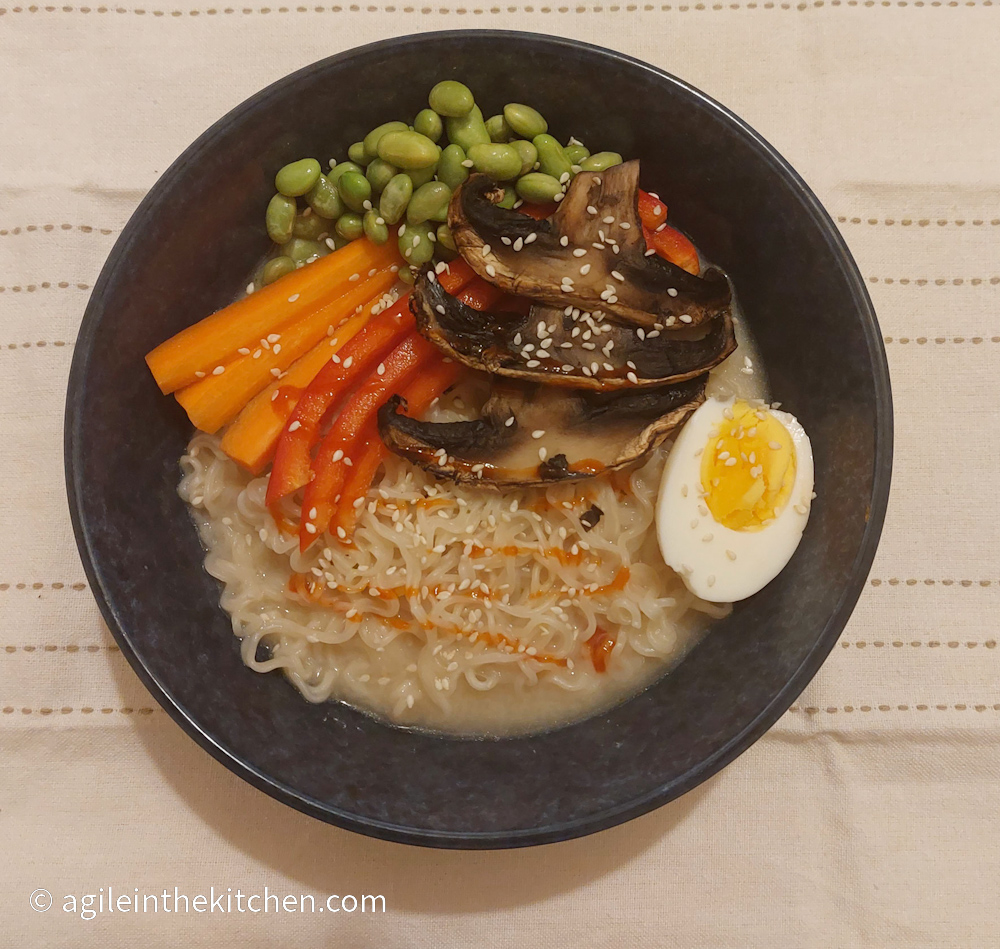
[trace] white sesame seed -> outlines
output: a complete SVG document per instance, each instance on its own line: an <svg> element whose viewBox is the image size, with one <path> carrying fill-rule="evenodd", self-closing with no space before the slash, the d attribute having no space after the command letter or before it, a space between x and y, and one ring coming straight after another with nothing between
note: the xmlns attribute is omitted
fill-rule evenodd
<svg viewBox="0 0 1000 949"><path fill-rule="evenodd" d="M255 291L255 287L253 281L247 285L246 290L246 295L251 295Z"/></svg>
<svg viewBox="0 0 1000 949"><path fill-rule="evenodd" d="M307 522L305 525L305 529L308 533L313 534L317 533L317 529L315 525Z"/></svg>
<svg viewBox="0 0 1000 949"><path fill-rule="evenodd" d="M225 370L224 366L221 365L214 368L212 374L217 376L223 374Z"/></svg>
<svg viewBox="0 0 1000 949"><path fill-rule="evenodd" d="M343 367L348 370L353 363L353 356L349 356L343 360Z"/></svg>
<svg viewBox="0 0 1000 949"><path fill-rule="evenodd" d="M525 365L529 368L535 368L540 365L540 361L536 359L531 359L526 361Z"/></svg>
<svg viewBox="0 0 1000 949"><path fill-rule="evenodd" d="M677 297L678 291L674 288L667 288L667 294L671 297Z"/></svg>
<svg viewBox="0 0 1000 949"><path fill-rule="evenodd" d="M575 248L573 251L573 255L576 257L581 257L585 256L588 252L586 248Z"/></svg>
<svg viewBox="0 0 1000 949"><path fill-rule="evenodd" d="M636 334L640 341L645 341L645 331L640 327L636 329Z"/></svg>
<svg viewBox="0 0 1000 949"><path fill-rule="evenodd" d="M242 347L238 349L238 353L241 355L249 355L250 353L250 349L245 347Z"/></svg>
<svg viewBox="0 0 1000 949"><path fill-rule="evenodd" d="M539 439L545 435L545 430L535 430L531 433L531 437L535 439Z"/></svg>
<svg viewBox="0 0 1000 949"><path fill-rule="evenodd" d="M626 376L629 381L634 384L638 384L638 379L635 372L629 371Z"/></svg>
<svg viewBox="0 0 1000 949"><path fill-rule="evenodd" d="M693 318L687 314L682 314L679 318L682 323L689 324L693 322Z"/></svg>
<svg viewBox="0 0 1000 949"><path fill-rule="evenodd" d="M496 276L496 268L491 264L486 266L486 271L489 276L494 277Z"/></svg>
<svg viewBox="0 0 1000 949"><path fill-rule="evenodd" d="M781 446L779 442L775 441L770 441L767 446L772 450L780 450Z"/></svg>
<svg viewBox="0 0 1000 949"><path fill-rule="evenodd" d="M194 374L195 374L196 378L205 378L206 374L204 371L196 370Z"/></svg>
<svg viewBox="0 0 1000 949"><path fill-rule="evenodd" d="M545 461L547 457L547 450L544 446L539 448L538 453L539 458L541 461Z"/></svg>
<svg viewBox="0 0 1000 949"><path fill-rule="evenodd" d="M342 449L337 449L332 456L331 459L332 462L338 462L344 457L344 453Z"/></svg>
<svg viewBox="0 0 1000 949"><path fill-rule="evenodd" d="M299 298L300 294L297 293L292 295L288 298L288 303L292 303L296 302Z"/></svg>
<svg viewBox="0 0 1000 949"><path fill-rule="evenodd" d="M644 252L644 256L648 257L656 254L656 250L653 248L649 248Z"/></svg>
<svg viewBox="0 0 1000 949"><path fill-rule="evenodd" d="M736 465L738 460L734 457L729 457L724 463L726 467L731 467Z"/></svg>
<svg viewBox="0 0 1000 949"><path fill-rule="evenodd" d="M592 205L588 205L586 209L589 214L596 216L598 212L596 208Z"/></svg>
<svg viewBox="0 0 1000 949"><path fill-rule="evenodd" d="M613 224L615 219L613 215L610 215L603 217L602 222L606 224Z"/></svg>
<svg viewBox="0 0 1000 949"><path fill-rule="evenodd" d="M615 270L611 270L611 275L620 282L624 282L625 278L621 273Z"/></svg>
<svg viewBox="0 0 1000 949"><path fill-rule="evenodd" d="M291 433L297 430L301 427L301 423L299 420L295 420L289 425L288 429ZM275 396L279 393L275 392Z"/></svg>

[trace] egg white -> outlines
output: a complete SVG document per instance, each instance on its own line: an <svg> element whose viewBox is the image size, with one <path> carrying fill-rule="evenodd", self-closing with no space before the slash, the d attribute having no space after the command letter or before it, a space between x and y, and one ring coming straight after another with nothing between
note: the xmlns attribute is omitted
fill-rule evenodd
<svg viewBox="0 0 1000 949"><path fill-rule="evenodd" d="M656 517L658 541L666 564L678 573L689 590L702 599L717 602L731 602L745 599L762 589L785 567L797 547L808 520L814 484L814 466L810 440L798 420L786 412L767 410L788 429L796 454L796 474L789 500L771 523L757 531L735 531L716 521L701 496L701 472L702 452L709 444L711 432L728 422L723 413L735 403L733 398L723 401L710 399L698 408L679 433L666 462L657 501Z"/></svg>

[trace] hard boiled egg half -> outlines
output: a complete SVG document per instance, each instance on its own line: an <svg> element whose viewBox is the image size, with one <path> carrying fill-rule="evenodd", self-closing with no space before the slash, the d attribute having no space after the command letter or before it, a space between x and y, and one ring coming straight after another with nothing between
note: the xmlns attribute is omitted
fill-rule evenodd
<svg viewBox="0 0 1000 949"><path fill-rule="evenodd" d="M798 545L808 519L814 484L813 458L810 441L801 425L792 415L740 399L708 400L695 411L676 439L665 466L657 503L656 519L659 543L665 562L679 574L690 591L707 601L726 602L741 600L759 591L785 567Z"/></svg>

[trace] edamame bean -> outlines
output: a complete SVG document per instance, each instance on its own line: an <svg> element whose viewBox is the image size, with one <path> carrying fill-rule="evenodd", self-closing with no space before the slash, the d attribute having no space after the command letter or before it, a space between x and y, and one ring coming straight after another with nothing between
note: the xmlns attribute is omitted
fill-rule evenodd
<svg viewBox="0 0 1000 949"><path fill-rule="evenodd" d="M284 244L291 239L294 226L297 206L295 200L279 193L274 195L268 204L265 215L266 230L271 240L279 244Z"/></svg>
<svg viewBox="0 0 1000 949"><path fill-rule="evenodd" d="M589 150L581 144L570 144L564 147L564 152L573 165L580 165L583 159L588 158L590 154Z"/></svg>
<svg viewBox="0 0 1000 949"><path fill-rule="evenodd" d="M582 169L588 171L601 171L618 164L622 163L623 159L621 155L615 152L606 151L594 154L582 160L579 164Z"/></svg>
<svg viewBox="0 0 1000 949"><path fill-rule="evenodd" d="M518 152L522 163L519 175L523 175L532 171L538 159L538 152L534 145L529 141L519 139L510 143L513 148Z"/></svg>
<svg viewBox="0 0 1000 949"><path fill-rule="evenodd" d="M386 133L380 138L378 146L378 157L389 163L405 170L424 168L435 163L439 159L440 151L437 145L425 136L415 131L399 130Z"/></svg>
<svg viewBox="0 0 1000 949"><path fill-rule="evenodd" d="M438 179L446 184L453 190L460 186L469 176L469 169L462 164L466 159L466 153L459 145L450 144L443 151L439 161L437 173Z"/></svg>
<svg viewBox="0 0 1000 949"><path fill-rule="evenodd" d="M324 233L329 233L331 225L329 221L311 212L311 211L297 213L293 227L293 236L310 240L319 240Z"/></svg>
<svg viewBox="0 0 1000 949"><path fill-rule="evenodd" d="M473 163L476 170L488 175L495 180L500 181L512 179L520 173L522 162L518 151L509 145L497 143L473 145L469 150L468 156Z"/></svg>
<svg viewBox="0 0 1000 949"><path fill-rule="evenodd" d="M415 189L432 180L435 176L437 167L437 163L421 169L412 169L407 172Z"/></svg>
<svg viewBox="0 0 1000 949"><path fill-rule="evenodd" d="M420 111L414 119L413 130L423 135L436 143L440 138L443 133L444 128L442 119L439 114L430 108Z"/></svg>
<svg viewBox="0 0 1000 949"><path fill-rule="evenodd" d="M441 205L436 212L428 219L436 224L447 223L450 202Z"/></svg>
<svg viewBox="0 0 1000 949"><path fill-rule="evenodd" d="M283 254L290 258L296 263L305 262L315 258L325 256L330 250L325 244L310 240L294 238L282 247Z"/></svg>
<svg viewBox="0 0 1000 949"><path fill-rule="evenodd" d="M336 233L346 240L351 241L361 236L364 230L362 217L359 214L351 212L345 212L336 223Z"/></svg>
<svg viewBox="0 0 1000 949"><path fill-rule="evenodd" d="M563 175L566 175L565 182L572 176L572 164L558 140L547 134L541 134L534 137L533 143L538 152L539 171L545 174L550 175L560 182L564 182Z"/></svg>
<svg viewBox="0 0 1000 949"><path fill-rule="evenodd" d="M380 215L388 225L394 225L399 222L413 193L413 184L409 176L405 174L398 174L392 178L383 191L379 203L379 211Z"/></svg>
<svg viewBox="0 0 1000 949"><path fill-rule="evenodd" d="M413 271L407 266L401 267L397 275L401 282L411 285L415 282Z"/></svg>
<svg viewBox="0 0 1000 949"><path fill-rule="evenodd" d="M261 279L262 285L266 286L272 283L296 269L295 261L291 257L282 255L271 259L264 266Z"/></svg>
<svg viewBox="0 0 1000 949"><path fill-rule="evenodd" d="M492 142L497 143L508 143L512 136L512 130L501 113L493 116L486 120L485 125Z"/></svg>
<svg viewBox="0 0 1000 949"><path fill-rule="evenodd" d="M336 187L325 176L321 175L310 192L305 195L305 201L314 213L329 220L335 220L345 211L343 202Z"/></svg>
<svg viewBox="0 0 1000 949"><path fill-rule="evenodd" d="M385 134L395 131L404 131L408 130L408 126L404 123L399 121L392 121L380 125L368 133L365 137L363 143L364 154L367 161L371 161L378 156L378 143Z"/></svg>
<svg viewBox="0 0 1000 949"><path fill-rule="evenodd" d="M557 194L562 193L562 187L556 177L540 172L533 172L520 177L516 183L516 193L528 203L543 204L554 201Z"/></svg>
<svg viewBox="0 0 1000 949"><path fill-rule="evenodd" d="M457 144L466 151L475 144L490 144L490 137L485 125L481 111L478 106L474 106L468 114L461 117L446 119L446 126L449 139L453 144Z"/></svg>
<svg viewBox="0 0 1000 949"><path fill-rule="evenodd" d="M399 249L405 260L412 266L419 266L428 262L434 254L434 229L426 223L411 225L409 224L401 230L398 240Z"/></svg>
<svg viewBox="0 0 1000 949"><path fill-rule="evenodd" d="M370 200L372 193L372 188L370 183L364 175L358 172L349 171L341 175L338 181L338 189L344 202L350 210L360 213L364 211L364 202Z"/></svg>
<svg viewBox="0 0 1000 949"><path fill-rule="evenodd" d="M370 159L366 154L363 142L354 142L348 149L348 156L349 160L360 165L366 164Z"/></svg>
<svg viewBox="0 0 1000 949"><path fill-rule="evenodd" d="M448 117L458 117L467 115L473 108L475 104L474 96L469 88L462 83L454 80L444 80L436 84L431 90L428 97L428 102L432 110L440 115Z"/></svg>
<svg viewBox="0 0 1000 949"><path fill-rule="evenodd" d="M439 213L443 208L446 212L451 195L451 189L442 181L430 181L418 188L413 194L407 206L406 213L408 225L421 224Z"/></svg>
<svg viewBox="0 0 1000 949"><path fill-rule="evenodd" d="M275 187L278 192L288 197L296 197L304 195L311 190L319 176L321 169L319 162L314 159L303 159L286 165L279 170L275 178Z"/></svg>
<svg viewBox="0 0 1000 949"><path fill-rule="evenodd" d="M518 198L517 192L514 187L506 187L503 196L496 204L496 206L507 209L512 209Z"/></svg>
<svg viewBox="0 0 1000 949"><path fill-rule="evenodd" d="M327 177L331 184L336 185L342 175L348 171L353 171L362 174L364 173L363 168L353 161L346 161L335 164L327 175Z"/></svg>
<svg viewBox="0 0 1000 949"><path fill-rule="evenodd" d="M450 227L446 224L441 224L438 228L436 234L438 244L452 252L457 252L457 248Z"/></svg>
<svg viewBox="0 0 1000 949"><path fill-rule="evenodd" d="M526 139L533 139L537 136L548 131L548 124L544 117L536 110L530 106L518 103L509 103L504 108L503 113L507 123L516 134Z"/></svg>
<svg viewBox="0 0 1000 949"><path fill-rule="evenodd" d="M389 233L388 226L377 210L372 209L366 212L363 218L363 229L365 234L369 240L378 245L384 244L388 241Z"/></svg>
<svg viewBox="0 0 1000 949"><path fill-rule="evenodd" d="M372 187L372 190L376 193L380 193L388 183L398 172L397 168L379 158L374 158L366 169L365 175Z"/></svg>

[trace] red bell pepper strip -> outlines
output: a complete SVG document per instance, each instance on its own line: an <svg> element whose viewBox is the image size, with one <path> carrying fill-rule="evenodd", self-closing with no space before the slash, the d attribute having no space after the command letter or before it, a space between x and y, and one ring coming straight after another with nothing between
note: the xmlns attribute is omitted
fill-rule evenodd
<svg viewBox="0 0 1000 949"><path fill-rule="evenodd" d="M651 231L644 227L643 232L648 247L654 249L658 255L696 276L700 273L700 264L697 250L694 245L683 233L669 225L662 225L657 230Z"/></svg>
<svg viewBox="0 0 1000 949"><path fill-rule="evenodd" d="M347 540L353 535L360 507L359 500L365 498L379 467L390 453L378 433L377 418L372 418L358 440L359 450L354 451L354 463L346 477L341 496L328 529L339 537L341 528ZM456 362L440 359L428 366L401 391L407 412L411 417L420 417L430 408L431 404L455 382L463 372L463 367Z"/></svg>
<svg viewBox="0 0 1000 949"><path fill-rule="evenodd" d="M313 477L305 486L300 531L300 549L304 551L329 525L348 470L353 465L355 451L368 425L393 391L407 384L416 372L439 357L439 350L416 332L412 332L381 362L376 373L353 394L344 406L330 430L321 443L312 467Z"/></svg>
<svg viewBox="0 0 1000 949"><path fill-rule="evenodd" d="M658 198L639 188L637 205L639 218L644 228L655 231L657 227L666 223L668 210L666 205Z"/></svg>
<svg viewBox="0 0 1000 949"><path fill-rule="evenodd" d="M371 374L382 358L414 328L415 320L409 309L408 297L404 297L392 307L375 317L324 366L303 393L278 440L265 503L271 506L305 485L311 477L311 451L319 440L323 423L329 412L365 378ZM448 292L454 293L474 279L475 273L462 261L455 261L436 278Z"/></svg>

